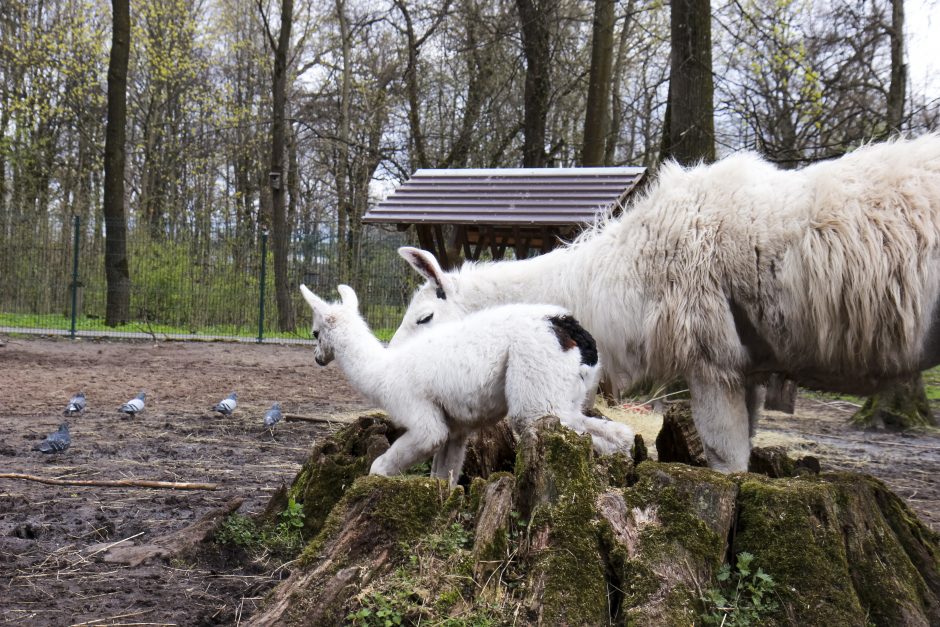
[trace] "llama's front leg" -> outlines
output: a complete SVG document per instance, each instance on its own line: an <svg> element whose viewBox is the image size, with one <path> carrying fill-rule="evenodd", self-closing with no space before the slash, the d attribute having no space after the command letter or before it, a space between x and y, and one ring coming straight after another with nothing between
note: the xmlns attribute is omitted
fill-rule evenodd
<svg viewBox="0 0 940 627"><path fill-rule="evenodd" d="M703 444L707 460L711 468L724 472L747 471L750 450L749 425L749 415L744 385L737 385L730 387L708 382L694 377L688 377L693 419Z"/></svg>
<svg viewBox="0 0 940 627"><path fill-rule="evenodd" d="M370 469L370 474L389 476L397 475L413 465L429 458L443 446L447 438L447 430L442 420L430 419L416 428L410 428L392 444L390 448L374 461Z"/></svg>
<svg viewBox="0 0 940 627"><path fill-rule="evenodd" d="M451 432L443 447L438 450L432 463L431 476L448 480L452 488L456 485L461 473L466 451L467 435Z"/></svg>

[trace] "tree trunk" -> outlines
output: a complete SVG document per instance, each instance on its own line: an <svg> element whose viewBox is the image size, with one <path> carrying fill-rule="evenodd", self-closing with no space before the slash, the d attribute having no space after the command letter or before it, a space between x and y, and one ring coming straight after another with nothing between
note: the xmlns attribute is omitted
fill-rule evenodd
<svg viewBox="0 0 940 627"><path fill-rule="evenodd" d="M524 134L523 153L523 167L546 167L547 157L545 149L550 90L550 61L551 21L554 17L555 9L555 0L544 0L540 3L536 0L516 0L520 21L523 52L526 62L523 129Z"/></svg>
<svg viewBox="0 0 940 627"><path fill-rule="evenodd" d="M713 86L711 44L711 17L709 0L673 0L671 4L671 67L668 97L661 154L661 160L672 158L682 164L688 165L701 161L710 162L715 160Z"/></svg>
<svg viewBox="0 0 940 627"><path fill-rule="evenodd" d="M890 132L896 133L900 132L904 119L904 108L907 68L904 62L904 13L903 0L891 0L892 16L892 22L889 30L891 54L891 72L889 89L887 99L887 125Z"/></svg>
<svg viewBox="0 0 940 627"><path fill-rule="evenodd" d="M287 84L290 42L293 16L293 0L281 0L280 27L276 44L269 30L268 36L274 53L274 63L272 93L273 99L272 126L272 149L270 170L272 199L272 243L274 262L275 296L278 313L278 328L282 331L291 331L296 327L289 286L288 261L290 241L290 226L287 219L286 195L288 187L287 172L285 165Z"/></svg>
<svg viewBox="0 0 940 627"><path fill-rule="evenodd" d="M614 162L618 142L621 130L622 107L620 95L620 89L624 72L624 67L627 62L627 53L635 0L628 0L624 14L624 22L618 40L618 48L612 71L612 84L610 92L610 125L607 137L604 161L609 164ZM633 145L632 139L627 145Z"/></svg>
<svg viewBox="0 0 940 627"><path fill-rule="evenodd" d="M338 105L337 134L335 153L335 170L337 206L337 258L339 270L339 281L349 283L350 250L347 238L348 223L351 210L351 201L348 185L350 118L352 80L351 35L345 8L345 0L335 0L336 10L340 31L342 64L340 94Z"/></svg>
<svg viewBox="0 0 940 627"><path fill-rule="evenodd" d="M103 208L105 223L105 268L107 287L105 323L110 327L129 321L130 303L130 288L129 265L127 253L127 224L124 197L125 136L126 126L126 88L130 41L129 0L112 0L113 16L112 44L108 70L107 119L104 166L104 187Z"/></svg>
<svg viewBox="0 0 940 627"><path fill-rule="evenodd" d="M919 374L909 379L898 383L868 398L863 407L851 417L852 423L862 428L877 429L900 430L938 424L932 414L922 378Z"/></svg>
<svg viewBox="0 0 940 627"><path fill-rule="evenodd" d="M592 47L582 152L582 166L598 166L605 165L606 140L610 125L610 118L608 108L610 100L614 36L614 0L595 0L595 6L592 35Z"/></svg>

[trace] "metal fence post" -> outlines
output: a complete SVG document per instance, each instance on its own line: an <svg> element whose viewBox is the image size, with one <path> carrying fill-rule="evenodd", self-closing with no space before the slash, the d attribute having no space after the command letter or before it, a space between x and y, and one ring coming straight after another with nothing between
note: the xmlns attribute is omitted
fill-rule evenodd
<svg viewBox="0 0 940 627"><path fill-rule="evenodd" d="M258 343L263 343L264 321L265 288L266 276L266 258L267 240L268 236L267 232L261 232L261 261L260 274L259 307L258 339Z"/></svg>
<svg viewBox="0 0 940 627"><path fill-rule="evenodd" d="M80 221L80 217L76 214L73 218L73 228L74 232L73 243L73 264L71 294L71 320L70 335L71 339L75 339L76 335L77 307L78 277Z"/></svg>

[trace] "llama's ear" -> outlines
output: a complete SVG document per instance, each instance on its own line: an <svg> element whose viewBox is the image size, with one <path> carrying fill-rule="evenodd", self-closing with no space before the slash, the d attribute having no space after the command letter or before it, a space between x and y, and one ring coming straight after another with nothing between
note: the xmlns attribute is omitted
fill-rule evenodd
<svg viewBox="0 0 940 627"><path fill-rule="evenodd" d="M433 283L438 288L445 288L445 283L444 278L445 274L434 255L426 251L412 247L400 247L398 250L399 255L403 257L415 271Z"/></svg>
<svg viewBox="0 0 940 627"><path fill-rule="evenodd" d="M300 290L305 300L314 311L323 312L328 308L328 304L317 296L303 284L300 285Z"/></svg>
<svg viewBox="0 0 940 627"><path fill-rule="evenodd" d="M358 312L358 298L354 290L350 286L343 284L337 285L337 290L340 294L341 300L344 306Z"/></svg>

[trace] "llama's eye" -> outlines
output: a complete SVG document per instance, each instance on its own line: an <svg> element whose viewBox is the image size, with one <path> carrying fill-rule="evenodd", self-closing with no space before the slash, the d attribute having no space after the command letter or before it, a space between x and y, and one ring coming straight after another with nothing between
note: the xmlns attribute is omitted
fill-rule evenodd
<svg viewBox="0 0 940 627"><path fill-rule="evenodd" d="M422 317L417 320L416 324L424 324L430 322L433 317L434 313L430 313Z"/></svg>

